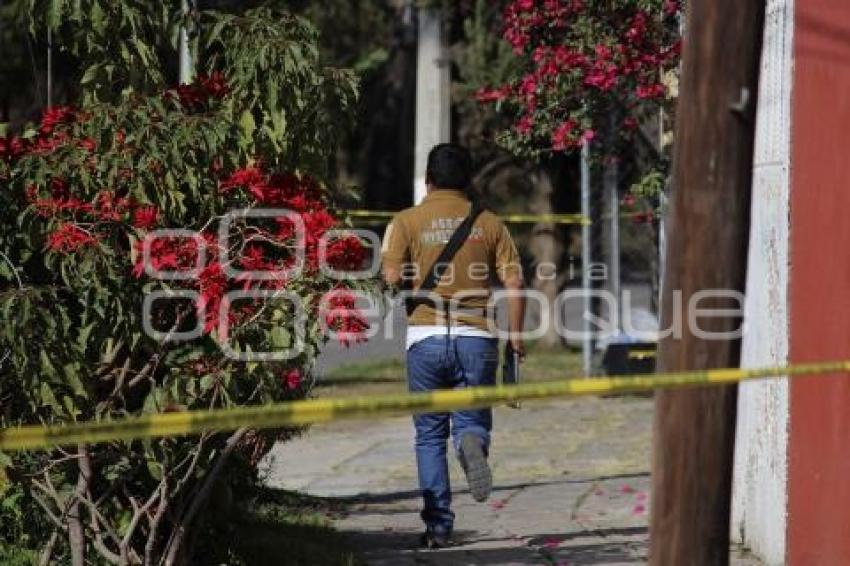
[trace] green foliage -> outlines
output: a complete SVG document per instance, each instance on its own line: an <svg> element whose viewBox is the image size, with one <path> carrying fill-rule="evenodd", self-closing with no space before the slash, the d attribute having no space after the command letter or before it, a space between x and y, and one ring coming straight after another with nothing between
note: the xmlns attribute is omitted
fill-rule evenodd
<svg viewBox="0 0 850 566"><path fill-rule="evenodd" d="M510 45L499 37L503 3L486 0L475 0L472 10L462 16L463 40L453 45L453 57L457 65L458 79L455 85L455 107L460 116L460 136L464 144L471 148L477 158L493 152L493 139L497 134L510 126L510 120L491 106L479 104L475 99L476 92L495 84L504 84L512 80L519 71L522 62L512 51Z"/></svg>
<svg viewBox="0 0 850 566"><path fill-rule="evenodd" d="M200 30L210 30L199 35L206 52L209 69L222 69L235 86L232 94L235 104L244 110L240 120L244 130L254 134L256 152L272 157L274 166L292 169L296 167L305 168L315 173L327 173L328 148L336 145L339 132L352 128L357 95L358 78L351 71L321 66L317 31L306 19L261 8L242 16L209 12L201 15ZM279 81L281 76L286 76L286 82Z"/></svg>
<svg viewBox="0 0 850 566"><path fill-rule="evenodd" d="M396 23L392 20L397 16L391 3L386 2L339 0L327 0L320 2L309 1L305 2L278 0L272 3L287 6L301 4L300 14L311 21L322 33L321 47L323 58L334 65L351 68L358 72L361 76L370 72L387 60L387 46L393 43L392 30Z"/></svg>
<svg viewBox="0 0 850 566"><path fill-rule="evenodd" d="M456 57L459 72L462 78L463 94L470 96L481 89L496 84L504 84L510 81L520 69L522 62L513 52L509 44L501 39L498 35L503 5L485 0L475 0L474 10L463 22L465 42L457 47L459 52Z"/></svg>
<svg viewBox="0 0 850 566"><path fill-rule="evenodd" d="M175 2L139 2L31 0L32 22L46 22L55 29L56 41L80 61L80 110L57 110L55 120L27 128L18 140L28 151L13 159L0 155L0 309L4 320L0 335L0 426L114 418L129 414L264 403L307 395L309 380L293 385L281 379L282 371L298 370L306 377L324 335L314 312L318 297L340 283L310 270L286 284L311 314L304 351L296 359L276 364L241 363L223 357L214 331L191 343L162 343L142 330L143 301L147 292L186 288L174 281L153 281L137 276L139 244L151 227L135 215L156 210L154 225L206 232L230 209L258 205L241 189L224 192L221 184L230 174L260 166L269 173L290 172L287 182L303 185L317 204L329 205L326 189L306 176L324 177L340 131L351 123L358 87L352 72L322 66L316 30L304 19L262 8L237 15L212 12L193 14L197 51L209 76L195 84L166 91L176 25L181 21ZM191 512L200 488L221 456L226 437L208 434L202 438L108 443L69 451L61 449L12 456L8 464L10 483L0 493L0 554L9 562L45 546L54 528L68 529L68 506L77 503L85 510L87 554L115 563L158 563L168 552L189 561L188 543L201 522ZM275 350L287 345L294 312L285 301L271 299L230 337L236 350ZM223 479L250 477L257 460L285 430L241 437L233 457L244 465L226 467ZM158 327L179 329L204 322L190 305L152 309ZM53 552L54 561L69 561L67 538L63 533ZM58 236L73 238L66 246Z"/></svg>
<svg viewBox="0 0 850 566"><path fill-rule="evenodd" d="M115 100L126 89L145 92L163 88L167 83L167 77L161 61L164 54L171 51L170 46L175 45L178 26L182 18L179 0L165 0L152 3L146 0L26 0L32 34L41 36L48 25L61 39L56 45L80 61L80 84L87 100Z"/></svg>

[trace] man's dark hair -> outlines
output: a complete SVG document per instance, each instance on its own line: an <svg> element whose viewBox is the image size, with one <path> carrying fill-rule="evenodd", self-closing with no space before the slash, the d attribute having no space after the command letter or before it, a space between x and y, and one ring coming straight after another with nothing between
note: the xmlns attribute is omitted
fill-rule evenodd
<svg viewBox="0 0 850 566"><path fill-rule="evenodd" d="M465 190L470 186L472 179L472 161L469 151L460 145L449 143L445 143L434 146L428 156L426 174L426 182L438 189L446 189Z"/></svg>

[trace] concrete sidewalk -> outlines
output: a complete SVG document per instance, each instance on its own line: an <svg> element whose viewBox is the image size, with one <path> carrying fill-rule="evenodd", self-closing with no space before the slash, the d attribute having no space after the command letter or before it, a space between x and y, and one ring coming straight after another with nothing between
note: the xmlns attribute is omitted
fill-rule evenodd
<svg viewBox="0 0 850 566"><path fill-rule="evenodd" d="M304 437L275 447L268 461L268 485L299 490L315 495L343 498L350 504L348 515L337 522L337 528L348 534L355 548L370 565L432 564L439 565L470 564L632 564L645 562L648 548L649 476L652 400L639 397L619 397L604 399L592 398L533 403L519 410L497 407L491 461L494 473L494 492L489 501L479 505L468 495L461 471L453 457L451 470L455 497L457 546L433 552L417 549L422 526L418 517L419 506L412 443L412 425L409 418L327 424L313 427ZM760 564L733 551L735 566Z"/></svg>

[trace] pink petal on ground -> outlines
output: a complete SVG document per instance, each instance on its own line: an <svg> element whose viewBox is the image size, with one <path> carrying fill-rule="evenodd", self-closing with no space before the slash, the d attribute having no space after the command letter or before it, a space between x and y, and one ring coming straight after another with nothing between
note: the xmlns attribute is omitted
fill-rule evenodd
<svg viewBox="0 0 850 566"><path fill-rule="evenodd" d="M544 546L548 549L554 549L559 547L560 545L560 541L556 538L551 538L544 541Z"/></svg>
<svg viewBox="0 0 850 566"><path fill-rule="evenodd" d="M646 501L648 496L646 492L640 492L636 494L636 500L640 502L642 502Z"/></svg>
<svg viewBox="0 0 850 566"><path fill-rule="evenodd" d="M498 510L503 508L505 506L506 502L502 500L497 500L490 503L490 507L494 510Z"/></svg>
<svg viewBox="0 0 850 566"><path fill-rule="evenodd" d="M634 488L627 484L625 484L621 487L620 491L623 493L632 493L635 491Z"/></svg>
<svg viewBox="0 0 850 566"><path fill-rule="evenodd" d="M644 505L643 504L639 504L634 507L633 512L634 515L640 515L645 513L646 509Z"/></svg>

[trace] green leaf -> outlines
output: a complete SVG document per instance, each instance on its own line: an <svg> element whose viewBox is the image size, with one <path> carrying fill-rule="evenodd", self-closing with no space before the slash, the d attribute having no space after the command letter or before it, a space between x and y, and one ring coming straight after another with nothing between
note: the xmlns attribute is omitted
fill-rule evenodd
<svg viewBox="0 0 850 566"><path fill-rule="evenodd" d="M272 347L276 349L283 349L291 347L291 333L283 327L278 326L271 329L270 336L269 335Z"/></svg>
<svg viewBox="0 0 850 566"><path fill-rule="evenodd" d="M83 353L87 350L89 338L94 327L95 327L95 323L93 322L79 330L79 335L77 341L78 350Z"/></svg>
<svg viewBox="0 0 850 566"><path fill-rule="evenodd" d="M244 138L251 139L256 128L256 124L253 115L249 110L245 110L240 116L239 125Z"/></svg>
<svg viewBox="0 0 850 566"><path fill-rule="evenodd" d="M96 80L101 67L100 63L94 64L87 67L80 81L81 84L84 85L94 82Z"/></svg>
<svg viewBox="0 0 850 566"><path fill-rule="evenodd" d="M39 387L40 405L49 407L58 414L61 413L62 407L60 403L57 400L50 385L46 382L42 381Z"/></svg>
<svg viewBox="0 0 850 566"><path fill-rule="evenodd" d="M205 393L211 389L215 385L216 381L216 376L213 374L207 374L202 377L200 381L200 386L202 393Z"/></svg>
<svg viewBox="0 0 850 566"><path fill-rule="evenodd" d="M63 373L65 378L65 382L69 385L74 393L82 397L85 397L87 393L86 389L81 379L78 364L73 363L71 364L66 364L63 368Z"/></svg>
<svg viewBox="0 0 850 566"><path fill-rule="evenodd" d="M91 10L90 19L92 30L99 34L104 32L105 28L105 16L99 2L93 2Z"/></svg>
<svg viewBox="0 0 850 566"><path fill-rule="evenodd" d="M45 375L51 378L57 378L57 373L55 368L51 362L49 357L47 353L44 349L41 349L39 355L41 370Z"/></svg>

